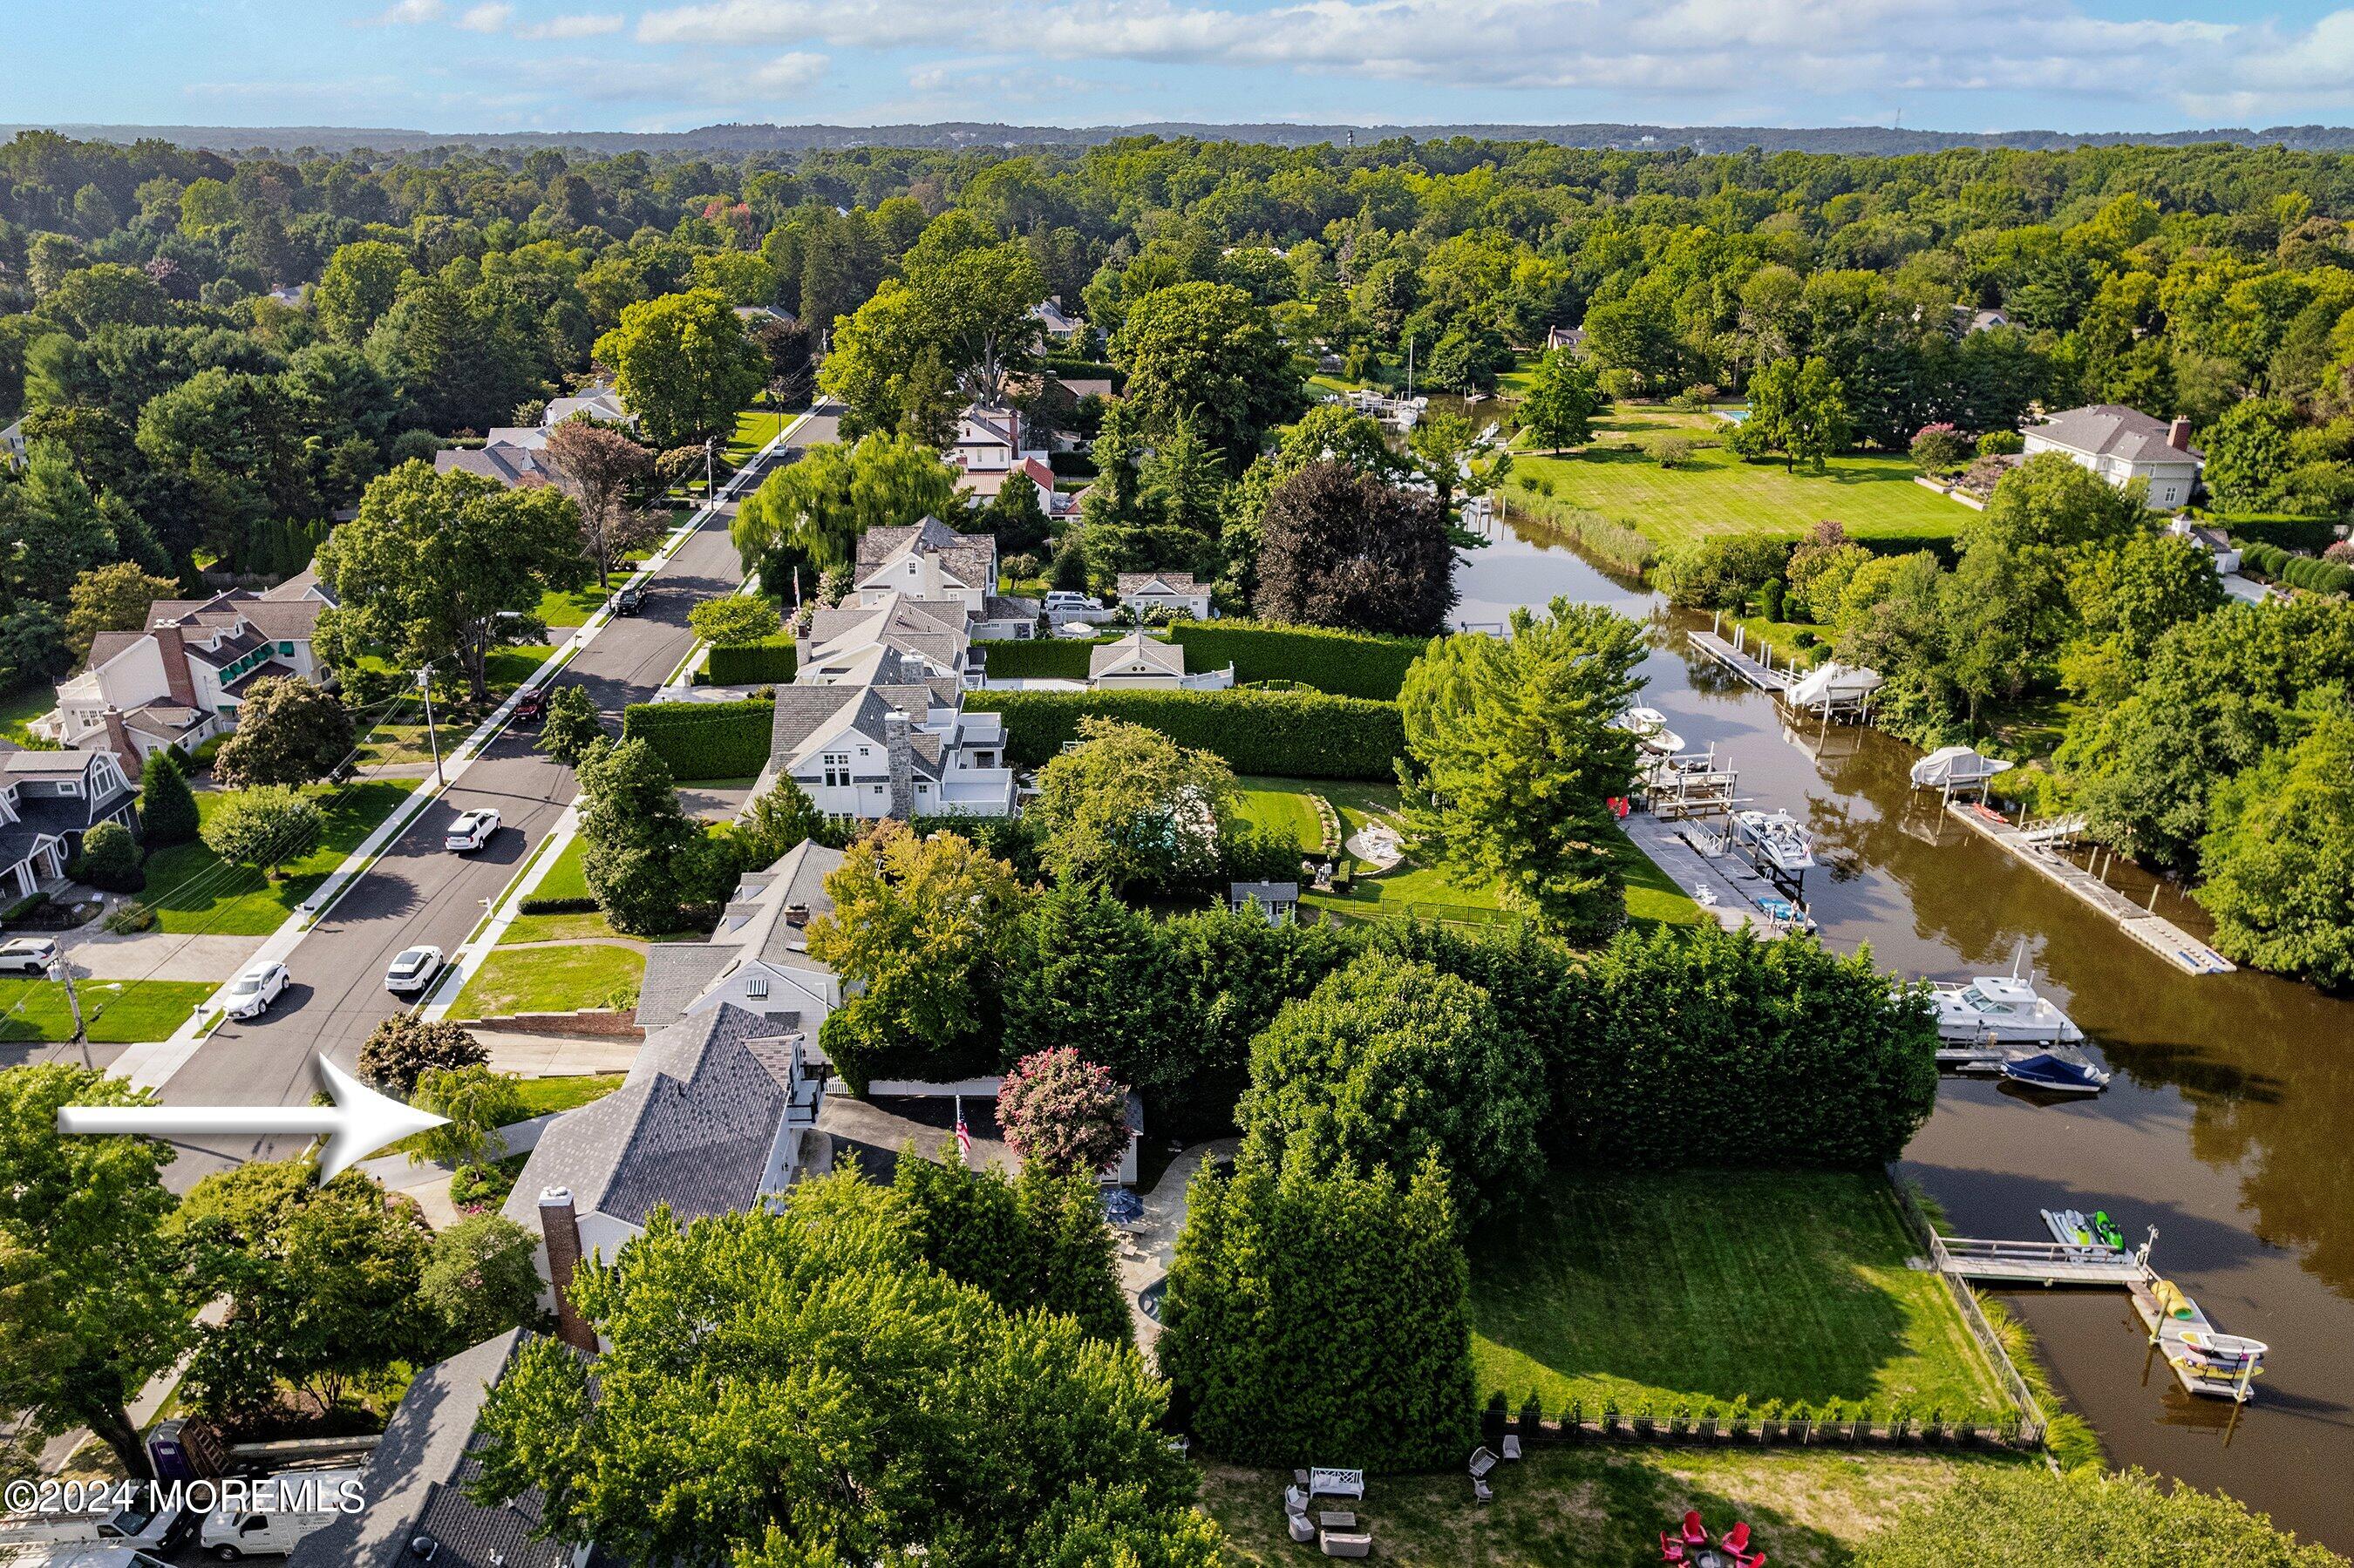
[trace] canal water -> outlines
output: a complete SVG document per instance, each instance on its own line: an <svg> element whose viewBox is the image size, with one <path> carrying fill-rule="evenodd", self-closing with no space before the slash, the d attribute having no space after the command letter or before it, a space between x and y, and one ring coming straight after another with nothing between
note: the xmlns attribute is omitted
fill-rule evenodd
<svg viewBox="0 0 2354 1568"><path fill-rule="evenodd" d="M1644 702L1661 710L1690 750L1714 745L1754 805L1787 810L1812 827L1820 861L1804 887L1825 942L1844 952L1868 943L1882 968L1938 980L2008 971L2021 943L2039 986L2066 1007L2115 1076L2106 1094L2084 1103L2041 1107L1991 1083L1949 1078L1903 1164L1967 1236L2047 1239L2039 1208L2105 1209L2136 1245L2156 1225L2155 1265L2189 1292L2223 1330L2264 1340L2273 1351L2255 1401L2244 1409L2183 1394L2166 1365L2147 1356L2146 1336L2122 1291L2027 1291L2004 1298L2037 1336L2062 1393L2098 1430L2111 1458L2231 1492L2302 1534L2354 1553L2354 1003L2254 972L2198 978L2176 970L2104 918L1909 790L1913 748L1871 729L1786 725L1776 704L1686 648L1683 632L1708 623L1607 575L1515 517L1489 547L1461 554L1459 623L1484 628L1555 596L1610 605L1652 627ZM2169 886L2158 888L2158 912L2203 933L2201 913ZM2154 885L2127 868L2110 879L2143 902Z"/></svg>

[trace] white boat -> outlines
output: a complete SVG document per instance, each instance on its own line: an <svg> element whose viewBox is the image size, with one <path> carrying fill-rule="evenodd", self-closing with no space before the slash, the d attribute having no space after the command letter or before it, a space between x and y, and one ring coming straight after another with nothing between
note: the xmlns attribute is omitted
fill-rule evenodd
<svg viewBox="0 0 2354 1568"><path fill-rule="evenodd" d="M1616 726L1630 732L1645 750L1662 757L1673 757L1681 752L1683 746L1682 738L1669 728L1665 715L1657 709L1647 707L1634 707L1627 710L1614 721Z"/></svg>
<svg viewBox="0 0 2354 1568"><path fill-rule="evenodd" d="M2075 1044L2085 1036L2059 1006L2040 995L2028 979L2014 976L1978 976L1965 981L1932 983L1929 991L1940 1039L1970 1044Z"/></svg>
<svg viewBox="0 0 2354 1568"><path fill-rule="evenodd" d="M1988 779L2015 766L2008 760L1988 758L1963 745L1942 747L1917 760L1910 768L1910 781L1915 789L1933 789L1976 788L1984 785Z"/></svg>
<svg viewBox="0 0 2354 1568"><path fill-rule="evenodd" d="M1873 671L1832 661L1820 665L1788 686L1784 693L1785 700L1792 706L1805 710L1844 711L1861 707L1884 683L1884 678Z"/></svg>
<svg viewBox="0 0 2354 1568"><path fill-rule="evenodd" d="M2235 1375L2244 1367L2258 1366L2270 1348L2264 1342L2242 1336L2227 1334L2207 1328L2180 1328L2164 1336L2170 1347L2176 1347L2189 1359L2229 1375Z"/></svg>
<svg viewBox="0 0 2354 1568"><path fill-rule="evenodd" d="M1751 847L1755 853L1777 872L1797 874L1814 865L1810 833L1786 811L1768 812L1752 810L1734 813L1734 830L1736 839Z"/></svg>

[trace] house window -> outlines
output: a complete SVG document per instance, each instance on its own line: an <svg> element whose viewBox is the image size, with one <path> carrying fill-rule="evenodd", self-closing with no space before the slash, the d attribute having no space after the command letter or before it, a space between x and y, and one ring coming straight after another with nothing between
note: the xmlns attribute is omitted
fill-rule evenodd
<svg viewBox="0 0 2354 1568"><path fill-rule="evenodd" d="M291 641L281 641L277 644L277 651L281 656L292 657L294 652L294 644Z"/></svg>
<svg viewBox="0 0 2354 1568"><path fill-rule="evenodd" d="M850 759L847 754L824 754L822 758L824 785L828 787L845 787L851 784Z"/></svg>
<svg viewBox="0 0 2354 1568"><path fill-rule="evenodd" d="M769 994L769 981L767 977L757 975L748 977L746 981L745 993L748 999L766 999Z"/></svg>

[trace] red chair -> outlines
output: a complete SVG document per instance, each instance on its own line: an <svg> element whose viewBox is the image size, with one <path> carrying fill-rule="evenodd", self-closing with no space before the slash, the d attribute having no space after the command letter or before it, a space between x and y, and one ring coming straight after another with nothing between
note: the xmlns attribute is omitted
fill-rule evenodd
<svg viewBox="0 0 2354 1568"><path fill-rule="evenodd" d="M1761 1551L1753 1555L1737 1559L1737 1568L1766 1568L1766 1554Z"/></svg>
<svg viewBox="0 0 2354 1568"><path fill-rule="evenodd" d="M1672 1538L1666 1531L1661 1531L1659 1539L1663 1563L1682 1563L1686 1561L1682 1542Z"/></svg>
<svg viewBox="0 0 2354 1568"><path fill-rule="evenodd" d="M1734 1553L1737 1559L1747 1552L1750 1540L1750 1527L1744 1521L1739 1521L1728 1531L1720 1542L1721 1547Z"/></svg>
<svg viewBox="0 0 2354 1568"><path fill-rule="evenodd" d="M1701 1514L1696 1510L1689 1510L1683 1518L1681 1540L1685 1545L1695 1547L1708 1545L1709 1538L1702 1522Z"/></svg>

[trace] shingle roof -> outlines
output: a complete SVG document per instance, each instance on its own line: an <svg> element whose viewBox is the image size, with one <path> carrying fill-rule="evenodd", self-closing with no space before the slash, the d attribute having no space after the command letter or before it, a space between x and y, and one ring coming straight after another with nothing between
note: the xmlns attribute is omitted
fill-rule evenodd
<svg viewBox="0 0 2354 1568"><path fill-rule="evenodd" d="M681 1221L748 1208L758 1195L790 1097L790 1041L776 1039L772 1021L725 1003L665 1027L648 1037L621 1088L558 1118L546 1128L502 1211L518 1224L535 1225L538 1194L548 1186L569 1189L579 1213L597 1212L635 1225L657 1204L667 1204Z"/></svg>
<svg viewBox="0 0 2354 1568"><path fill-rule="evenodd" d="M1117 591L1124 598L1137 594L1157 592L1189 596L1203 590L1192 573L1155 572L1147 573L1119 574L1117 578Z"/></svg>
<svg viewBox="0 0 2354 1568"><path fill-rule="evenodd" d="M746 874L740 880L716 931L702 943L657 943L650 948L636 1016L640 1025L652 1030L672 1024L729 969L747 957L801 969L830 974L828 966L807 954L804 929L784 918L788 908L805 907L811 917L832 912L834 904L823 887L824 878L843 863L844 853L806 840L762 872Z"/></svg>
<svg viewBox="0 0 2354 1568"><path fill-rule="evenodd" d="M94 636L86 667L91 669L101 667L126 649L147 640L145 631L101 631Z"/></svg>
<svg viewBox="0 0 2354 1568"><path fill-rule="evenodd" d="M1139 631L1091 650L1089 664L1089 679L1097 678L1116 667L1140 662L1150 666L1155 673L1181 675L1184 673L1184 655L1182 648L1171 642L1150 639Z"/></svg>
<svg viewBox="0 0 2354 1568"><path fill-rule="evenodd" d="M861 576L894 557L913 544L933 550L959 548L964 538L937 518L927 515L916 525L872 528L859 537L857 567Z"/></svg>
<svg viewBox="0 0 2354 1568"><path fill-rule="evenodd" d="M460 471L484 476L510 488L528 482L553 482L553 473L542 452L515 446L503 444L474 449L450 449L434 453L435 473Z"/></svg>
<svg viewBox="0 0 2354 1568"><path fill-rule="evenodd" d="M2093 456L2113 457L2128 463L2197 461L2203 455L2194 449L2176 448L2168 442L2170 424L2121 405L2094 405L2063 411L2051 416L2031 432L2053 444Z"/></svg>

